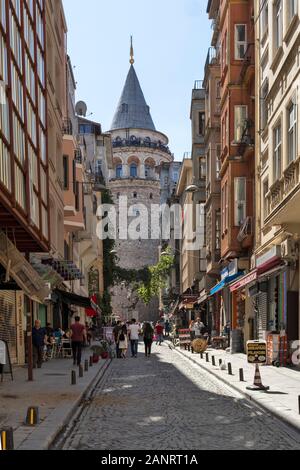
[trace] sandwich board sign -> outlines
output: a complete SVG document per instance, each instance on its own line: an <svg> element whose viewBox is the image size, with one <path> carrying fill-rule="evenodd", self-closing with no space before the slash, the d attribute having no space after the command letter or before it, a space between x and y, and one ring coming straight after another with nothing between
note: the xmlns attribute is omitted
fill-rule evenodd
<svg viewBox="0 0 300 470"><path fill-rule="evenodd" d="M262 341L258 340L260 341L248 341L247 344L247 355L248 363L253 364L257 364L259 365L266 364L267 360L267 345L266 341Z"/></svg>
<svg viewBox="0 0 300 470"><path fill-rule="evenodd" d="M0 369L1 381L3 381L3 377L5 373L7 373L11 375L11 379L13 380L12 366L11 363L8 345L6 341L2 340L0 340Z"/></svg>

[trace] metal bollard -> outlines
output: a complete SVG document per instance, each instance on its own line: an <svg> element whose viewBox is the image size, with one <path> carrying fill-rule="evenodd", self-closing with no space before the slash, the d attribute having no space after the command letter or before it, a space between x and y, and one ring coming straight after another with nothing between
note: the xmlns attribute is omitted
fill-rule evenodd
<svg viewBox="0 0 300 470"><path fill-rule="evenodd" d="M79 378L82 378L84 376L83 369L82 365L79 365Z"/></svg>
<svg viewBox="0 0 300 470"><path fill-rule="evenodd" d="M200 355L201 359L203 359L203 352L201 352Z"/></svg>
<svg viewBox="0 0 300 470"><path fill-rule="evenodd" d="M37 407L29 407L27 411L27 414L25 420L25 425L30 426L35 426L39 424L40 423L39 412L39 408Z"/></svg>
<svg viewBox="0 0 300 470"><path fill-rule="evenodd" d="M206 362L209 363L209 355L210 354L206 353Z"/></svg>
<svg viewBox="0 0 300 470"><path fill-rule="evenodd" d="M212 365L215 366L216 365L215 360L215 356L212 356Z"/></svg>
<svg viewBox="0 0 300 470"><path fill-rule="evenodd" d="M93 365L93 356L90 356L89 364L91 368Z"/></svg>
<svg viewBox="0 0 300 470"><path fill-rule="evenodd" d="M13 430L13 428L6 428L1 430L0 431L0 451L9 451L14 450Z"/></svg>
<svg viewBox="0 0 300 470"><path fill-rule="evenodd" d="M242 367L241 369L239 369L240 382L244 382L244 372Z"/></svg>
<svg viewBox="0 0 300 470"><path fill-rule="evenodd" d="M228 363L228 373L229 375L233 375L232 370L232 364L230 363Z"/></svg>
<svg viewBox="0 0 300 470"><path fill-rule="evenodd" d="M85 360L85 364L84 368L85 372L88 372L89 368L89 361L87 360Z"/></svg>
<svg viewBox="0 0 300 470"><path fill-rule="evenodd" d="M76 385L76 372L77 371L73 370L71 372L71 385Z"/></svg>
<svg viewBox="0 0 300 470"><path fill-rule="evenodd" d="M223 362L222 359L219 359L219 366L221 366Z"/></svg>

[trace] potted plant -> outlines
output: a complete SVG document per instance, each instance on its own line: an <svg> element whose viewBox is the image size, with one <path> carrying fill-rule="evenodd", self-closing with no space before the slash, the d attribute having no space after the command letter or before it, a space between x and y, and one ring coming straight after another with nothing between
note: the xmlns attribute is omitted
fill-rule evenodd
<svg viewBox="0 0 300 470"><path fill-rule="evenodd" d="M108 359L109 357L109 345L107 341L104 340L100 342L102 350L101 355L102 359Z"/></svg>
<svg viewBox="0 0 300 470"><path fill-rule="evenodd" d="M107 341L102 340L99 345L94 345L90 348L93 352L93 358L94 362L98 362L100 357L103 359L108 359L109 357L109 346L107 342Z"/></svg>
<svg viewBox="0 0 300 470"><path fill-rule="evenodd" d="M93 345L91 348L91 349L93 352L93 363L98 363L100 358L103 351L102 347L99 345Z"/></svg>

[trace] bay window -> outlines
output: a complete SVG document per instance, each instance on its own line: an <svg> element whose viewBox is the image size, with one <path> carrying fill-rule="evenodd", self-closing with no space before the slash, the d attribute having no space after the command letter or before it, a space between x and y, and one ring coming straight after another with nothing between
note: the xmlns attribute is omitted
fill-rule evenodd
<svg viewBox="0 0 300 470"><path fill-rule="evenodd" d="M234 221L234 225L237 226L241 226L241 224L245 221L246 217L246 178L244 177L238 177L234 179L234 194L235 202Z"/></svg>

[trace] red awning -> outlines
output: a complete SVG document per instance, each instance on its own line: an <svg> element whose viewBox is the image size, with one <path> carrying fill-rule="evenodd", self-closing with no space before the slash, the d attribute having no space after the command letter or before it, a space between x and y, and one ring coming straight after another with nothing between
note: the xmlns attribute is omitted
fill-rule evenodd
<svg viewBox="0 0 300 470"><path fill-rule="evenodd" d="M233 292L245 287L251 283L257 280L258 276L258 272L259 271L255 270L240 279L236 282L230 286L230 291Z"/></svg>

